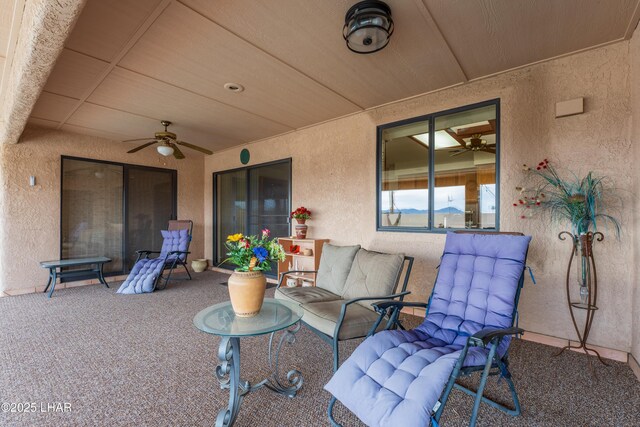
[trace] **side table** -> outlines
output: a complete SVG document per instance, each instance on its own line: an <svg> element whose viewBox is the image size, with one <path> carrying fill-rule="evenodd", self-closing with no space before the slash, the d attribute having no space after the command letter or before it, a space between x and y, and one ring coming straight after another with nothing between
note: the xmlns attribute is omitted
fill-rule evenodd
<svg viewBox="0 0 640 427"><path fill-rule="evenodd" d="M295 333L300 329L303 312L298 304L286 301L266 298L258 315L248 318L235 316L230 301L217 304L201 310L193 319L195 327L201 331L221 337L218 353L219 362L216 368L216 376L222 389L229 389L229 406L218 412L215 427L229 427L233 425L239 412L243 397L250 392L265 387L277 393L293 398L304 382L299 370L290 370L286 376L286 384L281 383L278 362L280 350L285 342L291 344L295 343ZM272 373L269 377L254 385L240 378L240 338L269 334L268 361ZM277 331L283 331L281 337L275 343L274 338Z"/></svg>

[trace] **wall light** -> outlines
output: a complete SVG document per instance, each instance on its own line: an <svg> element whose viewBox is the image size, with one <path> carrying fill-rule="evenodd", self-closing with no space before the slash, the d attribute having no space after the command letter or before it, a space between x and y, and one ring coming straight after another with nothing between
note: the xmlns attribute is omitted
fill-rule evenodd
<svg viewBox="0 0 640 427"><path fill-rule="evenodd" d="M347 12L345 18L345 23L343 29L343 36L349 49L355 53L364 54L374 53L382 49L388 44L394 29L394 24L391 15L391 9L386 3L376 0L370 0L366 1L362 1L352 6Z"/></svg>

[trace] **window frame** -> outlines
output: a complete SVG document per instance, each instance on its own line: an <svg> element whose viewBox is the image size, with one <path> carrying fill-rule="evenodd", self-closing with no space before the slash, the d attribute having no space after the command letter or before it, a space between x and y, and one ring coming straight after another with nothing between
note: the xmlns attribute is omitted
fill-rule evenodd
<svg viewBox="0 0 640 427"><path fill-rule="evenodd" d="M435 122L438 117L449 115L488 106L495 106L496 112L496 151L495 158L496 184L495 197L496 201L495 210L495 228L477 230L500 231L500 160L501 144L500 133L501 127L500 98L488 100L450 109L385 124L377 126L376 133L376 232L400 232L445 234L449 231L468 229L456 228L438 228L433 226L435 214L434 208L435 192L435 144L429 144L428 157L428 182L429 204L428 227L412 227L382 226L381 221L381 201L383 168L382 161L382 135L384 130L395 127L411 124L416 122L425 121L429 122L429 141L435 141Z"/></svg>

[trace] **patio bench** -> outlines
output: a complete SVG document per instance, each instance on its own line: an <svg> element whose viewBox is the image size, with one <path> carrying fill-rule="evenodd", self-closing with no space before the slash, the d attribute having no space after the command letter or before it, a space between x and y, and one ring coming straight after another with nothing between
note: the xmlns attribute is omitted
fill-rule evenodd
<svg viewBox="0 0 640 427"><path fill-rule="evenodd" d="M388 254L364 250L359 245L351 246L337 246L324 243L318 271L290 271L282 273L275 294L275 298L299 303L304 311L302 321L304 325L333 347L333 370L337 370L339 362L338 342L364 337L385 326L381 321L371 304L385 300L402 300L408 293L406 289L414 258L398 254ZM284 276L292 273L316 273L316 287L282 287ZM387 324L397 319L399 312L390 313ZM405 271L402 285L398 289L403 270Z"/></svg>

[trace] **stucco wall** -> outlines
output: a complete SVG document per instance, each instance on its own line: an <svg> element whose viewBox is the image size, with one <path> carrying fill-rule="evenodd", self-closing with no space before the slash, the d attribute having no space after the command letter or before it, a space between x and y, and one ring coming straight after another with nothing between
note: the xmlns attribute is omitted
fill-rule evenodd
<svg viewBox="0 0 640 427"><path fill-rule="evenodd" d="M631 71L630 75L632 100L632 109L633 115L631 137L633 152L634 165L632 169L634 198L633 209L633 218L634 230L637 232L640 228L640 219L638 215L640 211L640 170L638 166L640 163L640 32L637 28L630 42L630 55ZM632 313L632 342L631 353L636 361L640 361L640 287L638 284L640 281L640 263L636 262L632 264L634 266L632 283L634 290L633 300L631 309ZM637 234L634 240L634 260L640 258L640 241Z"/></svg>
<svg viewBox="0 0 640 427"><path fill-rule="evenodd" d="M512 203L518 197L515 186L523 183L521 165L547 158L580 174L593 170L610 178L626 208L620 213L624 232L619 242L606 229L607 239L595 248L599 273L599 310L596 315L590 338L593 344L626 351L631 349L631 302L633 293L631 265L636 262L633 253L633 225L631 215L633 180L629 171L635 170L631 152L630 129L631 125L629 63L629 42L621 43L400 102L249 145L252 164L291 157L293 172L293 206L305 205L315 213L309 224L309 237L328 238L337 244L361 243L363 247L379 251L402 252L416 257L410 288L413 300L425 300L429 294L444 241L444 235L432 234L376 232L376 186L375 177L376 126L382 124L495 98L501 98L502 151L500 160L501 224L502 231L517 230L533 235L529 261L536 275L537 286L527 280L521 301L521 326L531 331L564 338L576 338L566 304L564 281L570 244L557 240L557 234L568 226L533 220L521 220ZM212 259L212 172L241 167L239 147L205 158L205 257ZM559 119L554 118L555 102L574 98L586 97L586 114Z"/></svg>
<svg viewBox="0 0 640 427"><path fill-rule="evenodd" d="M0 276L0 291L27 289L46 284L47 272L38 265L39 261L59 258L60 234L60 176L61 156L64 155L173 169L178 170L178 218L194 220L194 238L191 246L192 258L201 258L204 252L203 231L203 158L199 156L190 156L183 160L161 158L152 148L133 154L126 154L127 148L123 143L100 138L44 129L28 127L23 134L19 144L0 144ZM36 176L37 186L29 187L30 175Z"/></svg>

